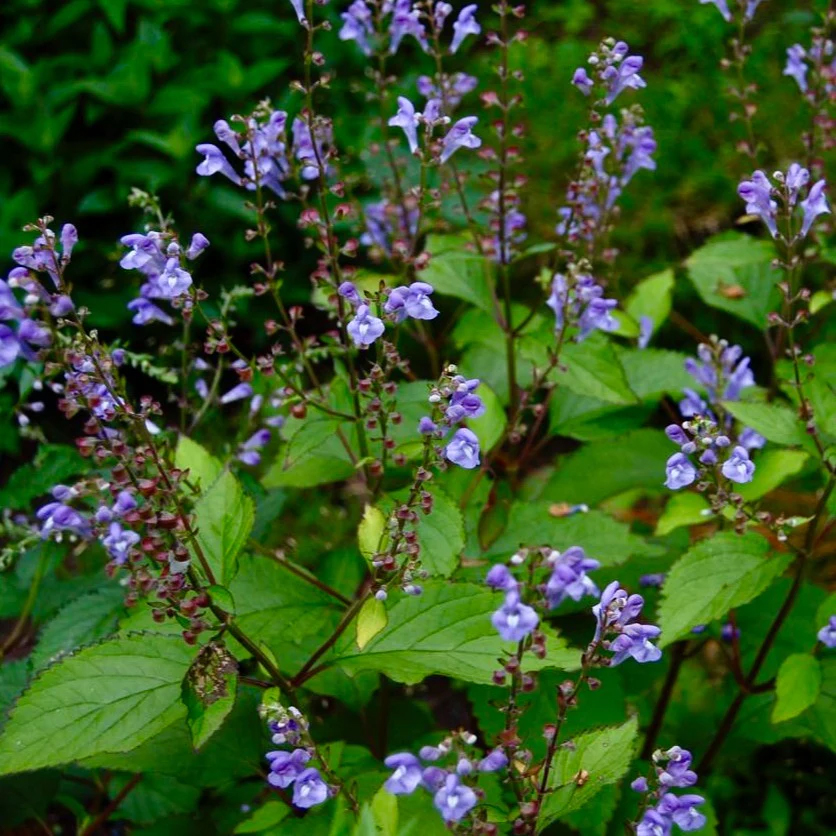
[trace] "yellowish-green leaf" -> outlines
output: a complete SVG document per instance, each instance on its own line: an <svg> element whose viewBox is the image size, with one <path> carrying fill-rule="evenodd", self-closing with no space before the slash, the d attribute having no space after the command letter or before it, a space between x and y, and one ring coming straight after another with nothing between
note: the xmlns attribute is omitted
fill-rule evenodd
<svg viewBox="0 0 836 836"><path fill-rule="evenodd" d="M810 654L799 653L786 657L779 670L776 681L776 698L771 717L772 723L779 723L796 717L815 703L821 690L822 674L819 661Z"/></svg>
<svg viewBox="0 0 836 836"><path fill-rule="evenodd" d="M387 521L385 516L377 507L366 505L363 516L358 529L358 541L361 554L370 564L374 557L384 546L384 535Z"/></svg>
<svg viewBox="0 0 836 836"><path fill-rule="evenodd" d="M711 518L711 514L708 502L701 494L689 491L682 491L673 494L667 503L664 510L657 523L655 536L663 536L680 527L700 524Z"/></svg>
<svg viewBox="0 0 836 836"><path fill-rule="evenodd" d="M363 650L371 639L384 630L388 622L388 618L384 602L379 600L375 597L370 597L363 605L358 615L356 625L356 638L358 649Z"/></svg>

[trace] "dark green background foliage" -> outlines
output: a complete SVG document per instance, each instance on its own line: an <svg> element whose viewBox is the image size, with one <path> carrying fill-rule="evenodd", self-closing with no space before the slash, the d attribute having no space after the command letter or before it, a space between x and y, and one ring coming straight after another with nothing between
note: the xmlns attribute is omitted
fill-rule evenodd
<svg viewBox="0 0 836 836"><path fill-rule="evenodd" d="M249 111L264 97L294 112L289 82L299 75L300 34L288 0L5 0L0 55L0 255L29 240L19 227L43 213L77 224L81 239L71 269L76 299L91 306L90 324L112 338L155 349L155 330L134 330L124 304L136 294L136 278L118 267L120 235L137 230L142 220L126 200L132 186L157 193L184 236L199 229L213 242L195 274L210 291L245 283L258 248L244 242L243 231L252 221L241 192L219 178L197 177L195 144L212 140L213 121ZM540 0L529 5L529 45L512 53L524 73L527 243L548 241L575 164L586 102L568 83L573 70L603 36L620 37L645 58L642 106L658 140L657 170L640 172L624 197L615 241L621 252L614 289L622 301L642 278L666 269L674 271L674 309L704 333L727 336L751 354L758 382L766 385L768 358L758 324L775 303L756 281L772 255L748 239L728 245L744 260L752 254L751 305L763 307L747 318L713 292L717 258L695 255L686 279L684 260L714 234L733 228L743 210L735 189L748 164L734 149L740 127L728 121L727 79L719 70L727 29L717 10L692 0ZM436 538L455 542L438 574L477 583L485 567L458 566L459 555L503 560L525 539L543 543L569 537L601 560L600 585L617 576L632 590L644 572L665 572L689 550L693 507L676 518L661 475L671 447L661 432L671 400L688 382L681 360L694 349L693 335L668 320L646 353L594 336L584 346L612 375L593 399L583 376L565 379L549 415L554 441L514 498L505 484L495 485L493 512L481 517L489 492L484 482L462 527L457 516ZM144 835L229 834L265 802L262 762L268 738L255 719L259 693L243 683L229 720L196 757L186 731L173 725L127 754L96 754L71 768L0 778L0 833L37 818L70 829L104 793L89 783L113 772L110 797L134 771L145 775L118 812ZM713 807L705 834L824 834L836 831L832 784L836 738L832 655L817 704L777 727L770 723L773 694L750 698L716 772L701 786ZM344 778L356 775L367 800L383 782L378 717L389 712L387 752L437 742L439 729L478 725L486 738L498 733L502 717L491 708L500 691L470 679L421 679L401 669L383 689L375 672L364 669L352 680L337 668L318 679L310 714L314 738L333 742L330 757ZM35 673L57 655L113 634L154 627L144 611L124 612L121 588L103 578L104 553L93 548L69 560L51 544L35 548L0 578L0 637L24 607L33 582L39 589L27 642L0 670L0 708L10 705ZM284 549L342 595L353 596L367 571L355 542L362 509L356 495L331 485L293 491L276 463L276 478L237 474L255 509L251 539ZM265 559L242 553L240 573L232 585L242 622L258 626L265 644L284 653L281 663L297 669L336 623L342 609ZM763 4L751 30L757 45L747 71L761 89L755 125L772 169L796 159L807 117L793 81L781 76L786 46L805 38L814 15L800 3L771 0ZM373 199L381 173L367 146L374 137L361 84L365 64L355 45L338 42L335 28L320 45L337 76L320 104L334 119L337 142L359 199ZM13 400L32 383L25 377L0 391L0 507L13 513L31 510L53 485L87 472L88 465L69 445L19 445L9 417ZM720 649L685 666L666 720L664 742L701 750L737 689ZM569 716L569 736L638 714L645 727L671 657L656 666L627 665L602 672L603 688L583 695L583 710ZM441 296L445 356L461 354L500 397L508 390L491 323L475 308L456 321L454 302ZM815 568L762 676L775 677L781 658L810 652L816 630L824 623L830 572L822 564ZM273 249L287 265L282 293L289 302L308 303L313 259L296 227L297 204L276 209ZM767 508L809 514L820 481L801 450L774 450L777 476ZM750 662L790 584L778 571L735 604L743 659ZM615 834L636 806L628 791L609 786L548 833ZM269 800L262 827L235 831L314 836L352 832L326 815L276 822L286 809ZM525 717L538 757L539 727L553 715L552 694L565 671L546 670ZM582 606L564 606L555 624L574 649L588 642L591 619ZM540 305L536 257L513 264L515 298ZM836 358L824 345L833 333L833 317L821 316L807 334L824 369L836 370ZM397 92L413 93L416 76L428 70L410 42L394 62L403 77ZM200 443L217 450L244 431L219 418L201 428ZM472 47L455 60L490 88L492 54ZM410 799L401 807L402 820L413 816L421 836L443 833L436 816ZM591 505L590 514L557 521L547 511L554 498ZM404 397L404 441L423 410L426 386L416 383L414 404ZM256 305L243 303L237 315L245 341L265 317ZM533 353L553 338L551 326L536 318L525 337ZM453 499L465 488L460 472L439 480ZM45 426L50 442L72 439L67 423ZM334 433L330 422L312 430L313 449ZM807 450L808 440L794 436L769 440ZM648 609L661 613L659 592L649 590ZM721 616L706 602L715 640ZM417 350L412 359L420 377L430 377ZM178 656L181 644L174 638L161 656ZM328 11L335 23L344 3L333 1Z"/></svg>

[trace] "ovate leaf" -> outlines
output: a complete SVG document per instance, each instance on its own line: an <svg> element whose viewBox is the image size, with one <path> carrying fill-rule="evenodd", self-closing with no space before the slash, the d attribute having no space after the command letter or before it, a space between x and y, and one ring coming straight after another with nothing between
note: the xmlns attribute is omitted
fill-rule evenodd
<svg viewBox="0 0 836 836"><path fill-rule="evenodd" d="M358 528L358 542L361 554L370 565L374 557L383 547L383 539L387 521L386 517L380 509L370 505L366 505L362 519Z"/></svg>
<svg viewBox="0 0 836 836"><path fill-rule="evenodd" d="M459 236L445 235L429 235L425 248L430 255L429 265L421 271L420 280L430 283L438 294L453 296L468 302L489 313L493 311L493 304L490 286L492 279L490 262L472 250L467 239Z"/></svg>
<svg viewBox="0 0 836 836"><path fill-rule="evenodd" d="M672 566L662 590L662 598L659 608L659 624L662 630L659 646L665 646L687 634L695 626L711 622L726 614L729 610L751 601L765 590L787 567L791 561L791 556L784 554L770 554L768 541L752 532L742 535L725 531L702 541L691 549Z"/></svg>
<svg viewBox="0 0 836 836"><path fill-rule="evenodd" d="M366 600L357 616L356 627L356 641L358 649L363 650L372 638L385 629L388 619L384 602L373 596Z"/></svg>
<svg viewBox="0 0 836 836"><path fill-rule="evenodd" d="M621 365L611 344L604 337L594 336L579 344L571 343L564 346L561 355L561 367L551 373L551 379L560 386L564 386L579 394L596 398L610 403L621 404L633 404L637 402L637 398L630 388Z"/></svg>
<svg viewBox="0 0 836 836"><path fill-rule="evenodd" d="M375 635L360 652L352 635L342 639L332 660L348 671L378 670L398 682L413 684L434 673L478 683L489 683L503 649L509 649L491 625L491 615L502 603L502 597L477 584L455 584L427 583L421 596L403 595L388 608L388 624L386 630ZM564 642L552 634L547 643L549 653L545 660L535 660L538 668L556 667L571 668L577 666L578 652L567 649Z"/></svg>
<svg viewBox="0 0 836 836"><path fill-rule="evenodd" d="M778 307L780 297L776 285L780 275L772 266L774 248L771 242L736 233L728 233L712 239L705 245L694 252L686 262L689 277L704 302L711 306L728 312L752 324L760 330L765 326L768 313Z"/></svg>
<svg viewBox="0 0 836 836"><path fill-rule="evenodd" d="M175 466L180 469L189 469L188 481L202 494L208 490L220 475L223 469L221 462L213 456L204 448L186 436L182 434L178 439L177 446L175 450Z"/></svg>
<svg viewBox="0 0 836 836"><path fill-rule="evenodd" d="M675 280L673 271L669 269L642 279L632 291L625 304L626 311L636 322L640 322L642 316L647 317L653 322L653 331L658 330L665 321L670 313L672 302L672 297Z"/></svg>
<svg viewBox="0 0 836 836"><path fill-rule="evenodd" d="M0 775L65 764L106 752L125 752L149 739L186 713L180 699L181 683L195 652L181 638L149 634L137 634L110 640L83 650L42 672L18 701L0 739Z"/></svg>
<svg viewBox="0 0 836 836"><path fill-rule="evenodd" d="M255 517L254 503L244 492L239 483L231 473L225 471L198 501L194 508L197 525L197 540L214 575L215 580L226 586L237 571L237 557L252 529Z"/></svg>
<svg viewBox="0 0 836 836"><path fill-rule="evenodd" d="M120 586L113 584L77 598L65 606L42 630L37 644L30 658L33 670L37 670L84 645L91 644L107 636L115 629L118 616L123 609L124 591Z"/></svg>
<svg viewBox="0 0 836 836"><path fill-rule="evenodd" d="M745 425L753 429L769 441L788 446L809 444L809 437L805 431L802 423L795 412L788 408L777 404L732 402L725 402L723 407Z"/></svg>
<svg viewBox="0 0 836 836"><path fill-rule="evenodd" d="M809 654L799 653L786 657L779 670L776 681L776 698L771 717L773 723L779 723L796 717L816 702L821 688L822 675L820 663L815 657Z"/></svg>
<svg viewBox="0 0 836 836"><path fill-rule="evenodd" d="M656 535L662 537L679 527L695 525L706 522L712 516L708 501L700 494L689 491L679 491L672 495L665 506L664 510L657 523Z"/></svg>
<svg viewBox="0 0 836 836"><path fill-rule="evenodd" d="M433 496L433 511L428 515L420 515L416 527L421 552L420 556L422 567L432 575L449 577L458 566L460 557L465 544L464 520L458 506L442 489L434 488L431 492Z"/></svg>
<svg viewBox="0 0 836 836"><path fill-rule="evenodd" d="M569 748L560 747L555 757L549 781L550 792L545 796L541 813L538 821L540 830L561 817L582 807L603 788L620 780L630 767L638 731L637 718L631 718L624 725L597 730L578 736Z"/></svg>

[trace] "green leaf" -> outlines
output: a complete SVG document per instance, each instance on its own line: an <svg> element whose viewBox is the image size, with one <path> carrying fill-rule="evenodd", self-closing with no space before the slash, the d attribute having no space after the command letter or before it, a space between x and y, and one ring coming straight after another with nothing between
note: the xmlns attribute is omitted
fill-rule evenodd
<svg viewBox="0 0 836 836"><path fill-rule="evenodd" d="M830 655L820 661L821 681L819 695L815 703L800 716L798 720L814 738L836 752L836 656Z"/></svg>
<svg viewBox="0 0 836 836"><path fill-rule="evenodd" d="M757 597L785 570L792 560L788 554L770 555L768 542L760 536L751 532L741 536L730 532L722 532L698 543L673 565L664 584L658 612L659 622L662 632L659 644L665 646L687 634L695 626L709 623Z"/></svg>
<svg viewBox="0 0 836 836"><path fill-rule="evenodd" d="M621 365L611 344L604 337L592 336L580 344L570 343L563 347L561 355L561 367L551 372L551 379L559 386L564 386L579 394L596 398L610 403L621 404L634 404L638 400L630 388Z"/></svg>
<svg viewBox="0 0 836 836"><path fill-rule="evenodd" d="M195 653L180 638L148 634L138 634L113 639L85 649L42 672L18 701L0 739L0 775L65 764L106 752L125 752L149 739L186 713L180 699L181 682Z"/></svg>
<svg viewBox="0 0 836 836"><path fill-rule="evenodd" d="M27 508L33 499L45 495L56 485L85 472L89 466L75 448L65 445L46 444L39 446L33 462L25 464L13 472L6 485L0 492L0 507L15 510Z"/></svg>
<svg viewBox="0 0 836 836"><path fill-rule="evenodd" d="M189 469L188 481L202 494L206 492L219 477L223 469L221 462L200 445L184 435L179 435L174 457L175 466L180 469Z"/></svg>
<svg viewBox="0 0 836 836"><path fill-rule="evenodd" d="M215 580L224 585L228 584L237 571L237 557L252 529L255 517L254 503L244 492L239 483L231 473L225 471L195 504L194 513L197 526L197 540L214 575Z"/></svg>
<svg viewBox="0 0 836 836"><path fill-rule="evenodd" d="M118 617L123 610L124 590L117 585L112 584L75 599L60 610L41 632L36 646L30 657L33 671L37 671L82 646L96 642L111 634L116 628Z"/></svg>
<svg viewBox="0 0 836 836"><path fill-rule="evenodd" d="M797 415L789 408L776 404L732 402L724 402L723 407L746 426L750 427L763 436L769 441L789 446L796 445L806 445L810 443L810 439Z"/></svg>
<svg viewBox="0 0 836 836"><path fill-rule="evenodd" d="M768 313L778 308L780 297L776 285L780 275L771 265L775 252L773 243L737 233L727 233L711 239L708 243L694 252L686 262L689 277L704 302L711 306L728 312L752 324L761 331L765 326Z"/></svg>
<svg viewBox="0 0 836 836"><path fill-rule="evenodd" d="M816 621L819 626L824 626L828 621L831 616L836 615L836 592L832 592L818 608L816 616Z"/></svg>
<svg viewBox="0 0 836 836"><path fill-rule="evenodd" d="M814 315L834 301L833 292L822 290L814 292L810 299L809 306L810 314Z"/></svg>
<svg viewBox="0 0 836 836"><path fill-rule="evenodd" d="M779 669L775 686L776 698L771 717L772 723L779 723L796 717L816 702L821 688L822 674L819 661L810 654L792 654L786 658Z"/></svg>
<svg viewBox="0 0 836 836"><path fill-rule="evenodd" d="M291 438L284 456L275 462L265 475L262 481L265 488L286 487L306 488L343 480L354 474L355 468L338 433L342 433L344 438L352 437L344 424L331 420L306 420Z"/></svg>
<svg viewBox="0 0 836 836"><path fill-rule="evenodd" d="M630 532L629 527L600 511L592 511L564 516L552 514L553 504L545 501L517 502L511 508L507 525L504 532L491 546L486 557L506 557L522 547L549 546L561 551L573 545L582 546L592 558L600 561L603 566L613 566L622 563L633 555L655 554L658 549L645 543L640 537Z"/></svg>
<svg viewBox="0 0 836 836"><path fill-rule="evenodd" d="M221 726L234 707L237 689L237 668L234 658L221 643L211 642L201 649L190 667L182 686L182 698L187 710L187 723L194 748L199 750Z"/></svg>
<svg viewBox="0 0 836 836"><path fill-rule="evenodd" d="M802 469L808 458L808 454L800 450L777 449L767 449L760 452L755 459L756 468L751 482L736 486L737 491L745 499L751 501L766 495L789 478L795 475Z"/></svg>
<svg viewBox="0 0 836 836"><path fill-rule="evenodd" d="M230 587L237 609L236 623L257 641L271 648L277 653L321 631L324 639L338 621L344 608L333 597L293 574L276 562L264 556L243 555L240 560L239 572Z"/></svg>
<svg viewBox="0 0 836 836"><path fill-rule="evenodd" d="M684 364L687 355L673 351L649 348L643 349L634 349L616 348L616 354L622 366L631 390L642 400L658 400L664 393L678 399L683 389L695 385L692 377L685 371Z"/></svg>
<svg viewBox="0 0 836 836"><path fill-rule="evenodd" d="M642 488L655 492L661 492L664 480L665 462L673 451L672 445L663 432L653 429L641 429L621 436L587 445L560 460L546 487L546 494L558 501L595 505L606 499L631 489Z"/></svg>
<svg viewBox="0 0 836 836"><path fill-rule="evenodd" d="M631 764L638 731L638 722L635 716L622 725L593 731L576 737L571 748L560 747L555 757L549 781L550 792L545 796L538 824L539 832L556 820L582 807L603 788L620 780L627 772Z"/></svg>
<svg viewBox="0 0 836 836"><path fill-rule="evenodd" d="M459 558L464 548L465 542L464 520L457 504L441 488L435 487L429 490L433 497L433 511L428 515L420 515L415 528L421 549L420 559L423 568L432 575L449 577L459 565Z"/></svg>
<svg viewBox="0 0 836 836"><path fill-rule="evenodd" d="M126 12L128 0L97 0L98 5L112 27L120 34L124 33L126 20Z"/></svg>
<svg viewBox="0 0 836 836"><path fill-rule="evenodd" d="M380 552L384 546L384 535L386 531L387 518L379 509L371 505L366 505L358 530L358 542L361 554L370 565L374 556Z"/></svg>
<svg viewBox="0 0 836 836"><path fill-rule="evenodd" d="M428 266L422 270L420 276L421 280L430 283L437 293L462 299L489 313L493 313L494 307L490 287L492 280L490 262L471 250L469 241L463 237L452 235L428 235L425 249L431 256Z"/></svg>
<svg viewBox="0 0 836 836"><path fill-rule="evenodd" d="M363 650L371 639L386 628L388 618L384 602L373 596L366 600L357 616L356 627L356 640L358 649Z"/></svg>
<svg viewBox="0 0 836 836"><path fill-rule="evenodd" d="M169 775L162 775L150 772L144 774L138 785L126 797L119 806L120 815L137 824L149 823L180 814L192 812L196 808L200 794L200 789L178 780ZM119 792L130 778L130 774L116 775L110 786L114 794Z"/></svg>
<svg viewBox="0 0 836 836"><path fill-rule="evenodd" d="M641 280L634 288L624 305L628 314L638 323L644 315L653 321L653 332L657 331L668 318L672 305L672 298L675 281L673 270L668 269Z"/></svg>
<svg viewBox="0 0 836 836"><path fill-rule="evenodd" d="M381 787L371 800L371 807L376 828L374 836L398 836L398 798Z"/></svg>
<svg viewBox="0 0 836 836"><path fill-rule="evenodd" d="M661 537L680 527L701 524L712 518L708 501L700 494L689 491L679 491L671 496L665 506L664 510L657 523L655 534Z"/></svg>
<svg viewBox="0 0 836 836"><path fill-rule="evenodd" d="M414 684L435 673L473 682L488 683L504 648L509 647L497 634L491 623L491 615L501 604L501 597L480 585L470 584L427 583L421 596L403 595L389 607L387 629L370 640L363 651L358 651L353 637L342 638L332 660L350 673L365 670L378 670L398 682ZM543 660L532 660L538 669L551 667L576 668L579 656L578 651L568 649L562 640L553 636L548 641L548 657Z"/></svg>
<svg viewBox="0 0 836 836"><path fill-rule="evenodd" d="M279 824L290 812L290 807L285 803L278 801L267 801L236 827L233 833L241 834L261 833Z"/></svg>

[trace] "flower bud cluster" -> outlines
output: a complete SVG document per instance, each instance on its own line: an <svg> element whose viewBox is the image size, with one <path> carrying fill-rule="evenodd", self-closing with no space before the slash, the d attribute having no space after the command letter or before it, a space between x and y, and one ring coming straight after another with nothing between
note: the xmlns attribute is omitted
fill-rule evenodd
<svg viewBox="0 0 836 836"><path fill-rule="evenodd" d="M572 264L567 274L557 273L553 276L547 305L555 313L555 331L560 334L568 327L577 329L576 341L583 341L594 329L610 332L618 328L618 322L610 313L617 305L616 300L604 298L604 289L589 272L589 264L582 260L579 264Z"/></svg>

